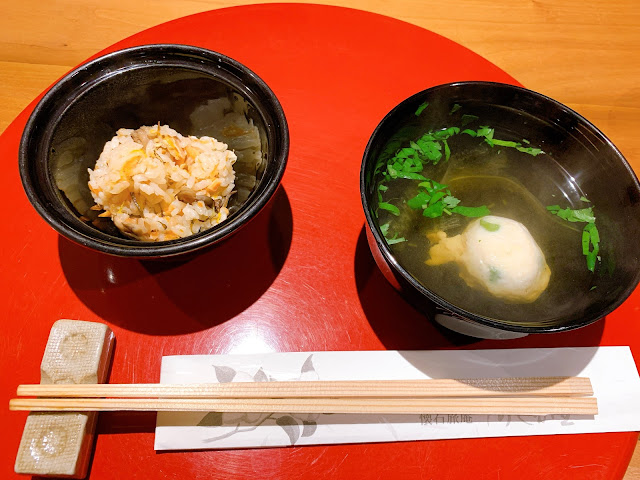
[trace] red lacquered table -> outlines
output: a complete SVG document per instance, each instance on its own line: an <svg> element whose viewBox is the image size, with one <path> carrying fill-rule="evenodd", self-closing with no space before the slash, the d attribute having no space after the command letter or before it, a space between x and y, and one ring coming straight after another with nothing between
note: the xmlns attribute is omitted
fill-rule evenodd
<svg viewBox="0 0 640 480"><path fill-rule="evenodd" d="M29 106L0 137L0 156L5 166L5 200L0 215L0 245L3 257L0 288L5 313L0 328L1 401L6 406L18 384L39 382L39 364L51 325L58 317L108 322L116 334L117 343L110 382L158 382L161 355L323 350L502 348L611 345L631 345L634 356L640 360L640 324L633 320L640 307L638 291L604 320L580 330L548 336L540 335L509 341L481 341L466 343L444 334L406 304L384 280L367 249L358 186L360 162L368 137L384 114L403 98L432 85L459 80L489 80L518 84L515 79L472 52L436 34L390 18L349 9L312 5L264 5L239 7L204 13L163 24L124 40L108 50L150 43L185 43L219 51L249 66L271 86L283 105L290 126L291 150L282 186L268 208L230 241L187 262L144 262L99 255L59 237L34 211L23 194L16 165L20 135L33 105ZM567 479L621 479L636 444L637 433L574 435L303 447L250 450L155 453L153 447L154 414L100 414L98 439L90 479L308 478ZM14 478L13 463L26 415L0 409L3 448L0 478Z"/></svg>

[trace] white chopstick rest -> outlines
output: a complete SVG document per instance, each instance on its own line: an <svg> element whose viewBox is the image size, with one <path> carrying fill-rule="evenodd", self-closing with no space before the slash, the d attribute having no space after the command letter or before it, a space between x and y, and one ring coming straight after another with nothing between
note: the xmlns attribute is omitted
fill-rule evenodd
<svg viewBox="0 0 640 480"><path fill-rule="evenodd" d="M26 422L15 463L15 472L21 474L52 476L64 476L72 478L84 478L88 470L97 419L96 412L48 412L46 413L30 413ZM100 323L69 320L58 320L52 327L41 365L41 384L76 383L105 383L113 351L114 335L106 325Z"/></svg>

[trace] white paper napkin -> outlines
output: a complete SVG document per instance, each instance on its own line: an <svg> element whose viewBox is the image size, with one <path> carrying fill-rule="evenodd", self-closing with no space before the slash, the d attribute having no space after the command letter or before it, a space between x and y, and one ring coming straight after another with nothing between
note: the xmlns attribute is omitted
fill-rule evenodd
<svg viewBox="0 0 640 480"><path fill-rule="evenodd" d="M445 351L366 351L273 353L254 355L163 356L161 371L161 383L205 383L253 381L330 380L368 380L556 376L590 376L600 413L594 416L547 415L543 416L490 415L393 415L313 414L262 414L182 412L162 412L158 414L155 441L155 450L216 449L299 445L399 441L438 439L633 431L640 430L640 379L629 347L585 347L581 348L546 348L503 350Z"/></svg>

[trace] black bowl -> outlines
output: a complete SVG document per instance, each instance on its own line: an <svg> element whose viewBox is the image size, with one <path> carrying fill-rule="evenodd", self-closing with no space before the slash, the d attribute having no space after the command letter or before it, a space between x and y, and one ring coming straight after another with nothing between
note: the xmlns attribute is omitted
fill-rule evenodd
<svg viewBox="0 0 640 480"><path fill-rule="evenodd" d="M511 337L529 333L543 333L563 331L588 325L611 312L629 296L640 279L640 186L634 172L616 147L594 126L574 111L554 100L526 89L504 84L485 82L463 82L442 85L427 89L405 100L388 113L374 131L364 153L360 182L361 198L366 218L369 245L377 264L387 279L412 303L431 317L441 315L437 320L461 332L482 337ZM376 162L392 137L402 131L426 131L450 126L458 108L459 112L479 116L479 125L488 125L515 138L526 139L543 149L546 155L532 156L523 154L521 161L529 163L516 180L544 204L568 203L571 208L585 208L580 197L586 196L593 204L601 239L600 249L602 261L597 267L591 281L593 288L574 292L572 301L562 305L555 304L543 314L525 318L521 316L493 316L466 309L462 302L454 302L439 295L437 285L424 285L403 266L385 240L377 221L377 194L374 173ZM543 200L540 196L550 180L561 194L553 199L547 195ZM562 175L550 178L549 162L555 162L554 167ZM417 117L416 111L426 101L429 106Z"/></svg>
<svg viewBox="0 0 640 480"><path fill-rule="evenodd" d="M141 46L113 52L82 65L64 77L49 90L33 111L24 130L19 151L19 165L23 185L29 200L43 218L59 233L78 244L112 255L143 258L160 258L190 253L223 241L254 217L268 202L278 188L285 169L289 147L289 133L283 109L273 92L256 74L238 62L221 54L193 46L159 44ZM224 222L206 231L181 239L162 242L144 242L104 232L81 220L58 187L52 173L52 157L55 153L55 147L70 138L81 138L86 142L84 156L97 159L106 141L110 140L119 128L137 128L143 125L167 124L184 135L191 134L190 114L199 106L224 94L237 95L248 104L247 115L259 129L263 155L262 165L257 173L257 182L248 199ZM80 188L88 190L87 184L80 181Z"/></svg>

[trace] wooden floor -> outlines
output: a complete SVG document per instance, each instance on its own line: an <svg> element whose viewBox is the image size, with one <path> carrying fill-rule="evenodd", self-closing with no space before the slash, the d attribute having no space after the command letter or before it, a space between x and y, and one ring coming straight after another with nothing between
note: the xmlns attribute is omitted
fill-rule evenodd
<svg viewBox="0 0 640 480"><path fill-rule="evenodd" d="M609 0L604 8L601 0L551 0L514 2L507 0L449 0L445 2L433 0L316 0L313 2L345 6L379 13L415 24L445 36L469 48L505 70L527 87L556 99L576 110L597 125L618 147L636 170L640 170L640 138L635 130L640 115L640 90L636 87L640 74L640 11L636 0ZM31 99L69 69L104 48L136 32L171 19L207 10L250 3L264 3L268 0L139 0L135 3L124 0L57 0L53 2L30 0L11 2L4 0L0 20L0 121L0 132Z"/></svg>
<svg viewBox="0 0 640 480"><path fill-rule="evenodd" d="M633 457L626 473L624 480L640 480L640 440L639 443L636 447Z"/></svg>
<svg viewBox="0 0 640 480"><path fill-rule="evenodd" d="M619 147L636 171L640 171L640 137L635 130L640 115L640 90L636 87L640 74L640 10L636 0L610 0L605 4L600 0L557 0L512 2L508 0L452 0L445 2L430 0L319 0L315 2L353 7L387 15L427 28L462 44L496 64L528 87L565 103L592 121ZM113 43L145 28L176 18L201 11L248 3L264 3L265 0L154 0L58 0L54 2L23 0L19 2L4 1L0 25L0 132L4 130L20 111L44 89L75 65ZM624 480L640 480L640 448L636 448L635 454Z"/></svg>

